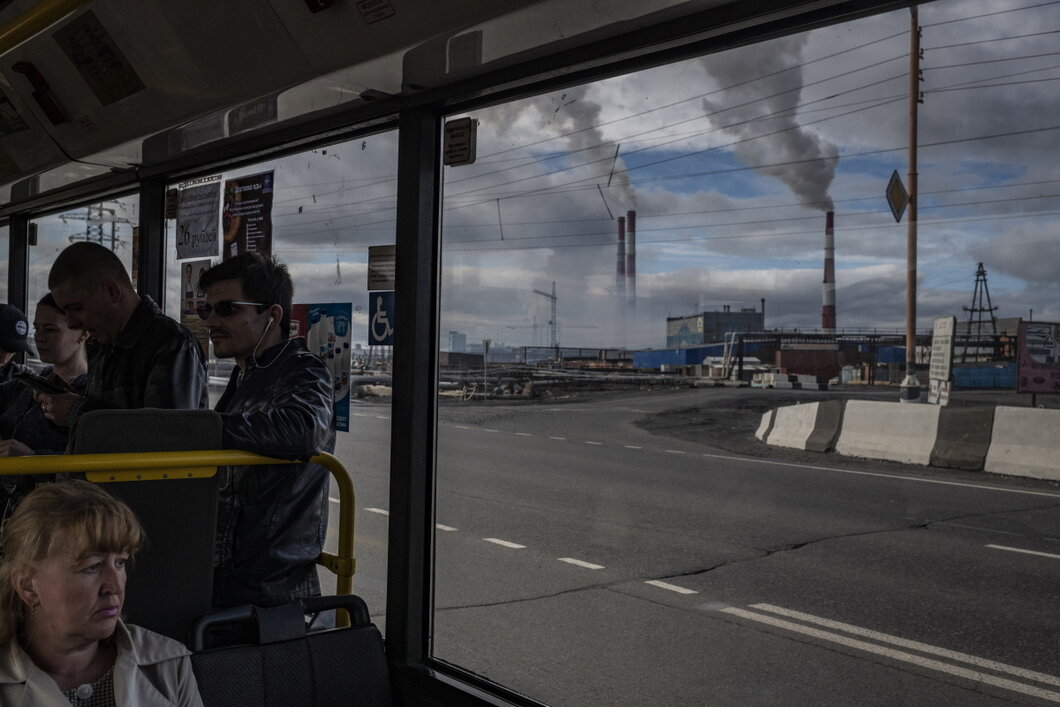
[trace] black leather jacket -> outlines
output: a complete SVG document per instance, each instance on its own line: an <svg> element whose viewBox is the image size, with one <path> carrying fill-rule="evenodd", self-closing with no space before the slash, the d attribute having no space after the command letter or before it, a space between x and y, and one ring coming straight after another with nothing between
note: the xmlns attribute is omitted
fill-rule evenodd
<svg viewBox="0 0 1060 707"><path fill-rule="evenodd" d="M97 409L132 408L205 409L209 404L205 361L200 345L186 328L164 314L149 297L143 296L139 305L113 344L100 345L90 350L88 380L83 404L71 411L66 423L71 426L78 414Z"/></svg>
<svg viewBox="0 0 1060 707"><path fill-rule="evenodd" d="M307 464L231 467L221 469L215 563L214 605L219 606L250 604L268 606L286 603L298 597L320 594L314 562L322 550L327 526L329 473L319 465ZM245 374L236 366L226 389L215 408L222 416L224 446L281 458L304 459L319 451L333 451L335 442L332 378L323 360L305 350L304 339L292 339L266 350L258 359L248 358Z"/></svg>

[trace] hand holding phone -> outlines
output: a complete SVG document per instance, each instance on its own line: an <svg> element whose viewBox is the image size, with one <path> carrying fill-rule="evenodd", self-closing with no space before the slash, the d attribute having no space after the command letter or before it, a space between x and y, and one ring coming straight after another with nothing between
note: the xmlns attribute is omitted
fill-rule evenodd
<svg viewBox="0 0 1060 707"><path fill-rule="evenodd" d="M24 384L41 393L52 395L59 395L75 392L60 381L47 378L28 371L23 371L14 374L14 377Z"/></svg>

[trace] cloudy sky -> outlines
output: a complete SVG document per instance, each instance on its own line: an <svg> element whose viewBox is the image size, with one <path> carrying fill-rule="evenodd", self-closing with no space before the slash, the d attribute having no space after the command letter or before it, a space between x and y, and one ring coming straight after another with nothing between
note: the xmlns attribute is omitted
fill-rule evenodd
<svg viewBox="0 0 1060 707"><path fill-rule="evenodd" d="M475 165L445 168L442 348L449 330L512 345L548 344L549 299L534 292L556 289L560 344L569 347L664 347L667 316L766 305L766 327L810 329L820 326L824 209L836 211L837 320L840 328L895 330L905 322L906 223L895 224L883 192L893 170L907 183L909 11L901 11L476 111L479 156ZM984 263L997 316L1060 321L1059 176L1055 148L1060 137L1060 3L1029 0L941 0L921 7L924 94L919 123L919 267L918 328L929 328L933 318L950 314L966 320L978 262ZM271 169L276 171L275 249L296 276L296 301L352 301L356 326L367 329L366 248L394 242L396 135L388 133L227 173L226 178ZM616 218L632 208L637 212L637 300L626 302L615 285ZM42 222L43 242L65 239L72 229L53 218Z"/></svg>

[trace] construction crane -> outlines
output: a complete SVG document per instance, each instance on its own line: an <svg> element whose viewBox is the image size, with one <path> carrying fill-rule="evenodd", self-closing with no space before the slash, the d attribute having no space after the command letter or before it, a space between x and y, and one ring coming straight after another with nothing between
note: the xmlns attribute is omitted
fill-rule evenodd
<svg viewBox="0 0 1060 707"><path fill-rule="evenodd" d="M533 292L550 300L550 317L548 322L550 330L550 339L551 337L550 347L556 350L558 355L559 344L558 337L557 304L556 284L553 280L551 293L540 290L534 289Z"/></svg>

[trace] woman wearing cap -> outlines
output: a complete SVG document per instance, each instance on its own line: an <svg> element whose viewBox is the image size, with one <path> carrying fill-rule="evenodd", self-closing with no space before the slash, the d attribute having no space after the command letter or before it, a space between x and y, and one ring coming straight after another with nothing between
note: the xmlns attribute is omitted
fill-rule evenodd
<svg viewBox="0 0 1060 707"><path fill-rule="evenodd" d="M27 341L28 333L28 322L24 314L19 308L9 304L0 304L0 383L10 381L17 372L29 370L28 367L13 361L14 356L21 351L33 355L33 352Z"/></svg>
<svg viewBox="0 0 1060 707"><path fill-rule="evenodd" d="M187 649L180 643L142 628L123 623L120 617L124 599L127 563L141 544L142 529L131 509L96 486L84 481L68 481L42 486L29 494L10 520L2 542L5 559L0 565L0 704L51 707L202 706Z"/></svg>

